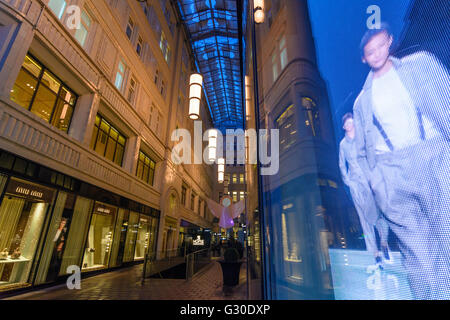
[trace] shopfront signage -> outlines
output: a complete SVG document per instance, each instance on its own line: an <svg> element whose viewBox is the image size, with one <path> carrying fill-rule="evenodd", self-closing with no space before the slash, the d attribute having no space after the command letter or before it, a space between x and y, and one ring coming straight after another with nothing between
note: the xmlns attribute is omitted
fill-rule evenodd
<svg viewBox="0 0 450 320"><path fill-rule="evenodd" d="M102 215L114 215L116 212L116 208L105 205L100 203L96 203L94 209L94 213Z"/></svg>
<svg viewBox="0 0 450 320"><path fill-rule="evenodd" d="M54 190L50 189L40 186L28 183L13 179L11 179L8 185L7 189L7 193L12 195L31 200L47 202L52 202L54 194Z"/></svg>
<svg viewBox="0 0 450 320"><path fill-rule="evenodd" d="M198 234L197 239L193 240L193 245L196 246L204 246L204 241Z"/></svg>

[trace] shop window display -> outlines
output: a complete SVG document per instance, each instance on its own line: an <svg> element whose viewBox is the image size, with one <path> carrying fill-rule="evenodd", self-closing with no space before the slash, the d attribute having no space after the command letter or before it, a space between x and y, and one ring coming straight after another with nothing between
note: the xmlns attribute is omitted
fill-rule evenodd
<svg viewBox="0 0 450 320"><path fill-rule="evenodd" d="M5 195L0 206L0 245L1 249L0 260L0 290L11 285L27 285L29 281L29 276L32 265L35 258L38 245L47 213L53 201L55 192L54 190L20 180L11 178L8 184Z"/></svg>
<svg viewBox="0 0 450 320"><path fill-rule="evenodd" d="M108 268L110 255L114 232L114 229L117 211L115 207L108 206L98 202L96 202L89 229L85 248L82 269L84 271L90 271L100 269Z"/></svg>
<svg viewBox="0 0 450 320"><path fill-rule="evenodd" d="M136 246L135 251L135 260L142 259L145 257L146 252L147 252L150 239L151 218L141 215L137 232Z"/></svg>
<svg viewBox="0 0 450 320"><path fill-rule="evenodd" d="M135 246L138 230L139 224L139 213L133 212L131 210L128 223L128 227L125 246L123 261L124 262L129 262L133 261L134 258Z"/></svg>

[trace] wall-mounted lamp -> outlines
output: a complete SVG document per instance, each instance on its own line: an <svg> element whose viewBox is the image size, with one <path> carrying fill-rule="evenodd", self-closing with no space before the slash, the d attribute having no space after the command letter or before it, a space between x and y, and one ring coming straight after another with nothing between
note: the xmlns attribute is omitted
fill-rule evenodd
<svg viewBox="0 0 450 320"><path fill-rule="evenodd" d="M190 80L190 85L189 108L189 115L190 119L194 120L198 120L200 117L200 106L202 90L203 82L203 76L200 74L195 73L191 75Z"/></svg>

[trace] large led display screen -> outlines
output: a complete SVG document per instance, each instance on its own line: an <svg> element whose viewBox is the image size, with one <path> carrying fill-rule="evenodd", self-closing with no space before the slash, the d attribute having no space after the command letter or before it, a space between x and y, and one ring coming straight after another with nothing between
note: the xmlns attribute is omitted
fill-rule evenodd
<svg viewBox="0 0 450 320"><path fill-rule="evenodd" d="M327 85L334 128L340 176L350 208L342 227L341 243L328 246L328 261L331 271L331 285L335 299L450 299L450 96L449 55L450 49L449 2L440 0L424 1L417 0L379 1L370 0L344 1L315 0L308 2L319 70ZM350 228L357 228L357 232L348 232Z"/></svg>

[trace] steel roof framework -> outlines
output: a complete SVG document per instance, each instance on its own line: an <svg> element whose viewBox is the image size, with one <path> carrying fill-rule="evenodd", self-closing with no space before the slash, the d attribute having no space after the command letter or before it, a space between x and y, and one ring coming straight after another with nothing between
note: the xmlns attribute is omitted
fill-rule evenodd
<svg viewBox="0 0 450 320"><path fill-rule="evenodd" d="M207 95L215 127L223 129L226 127L243 128L242 86L241 63L237 0L179 0L178 4L182 18L189 32L192 48L195 54L199 71L204 76L204 88Z"/></svg>

